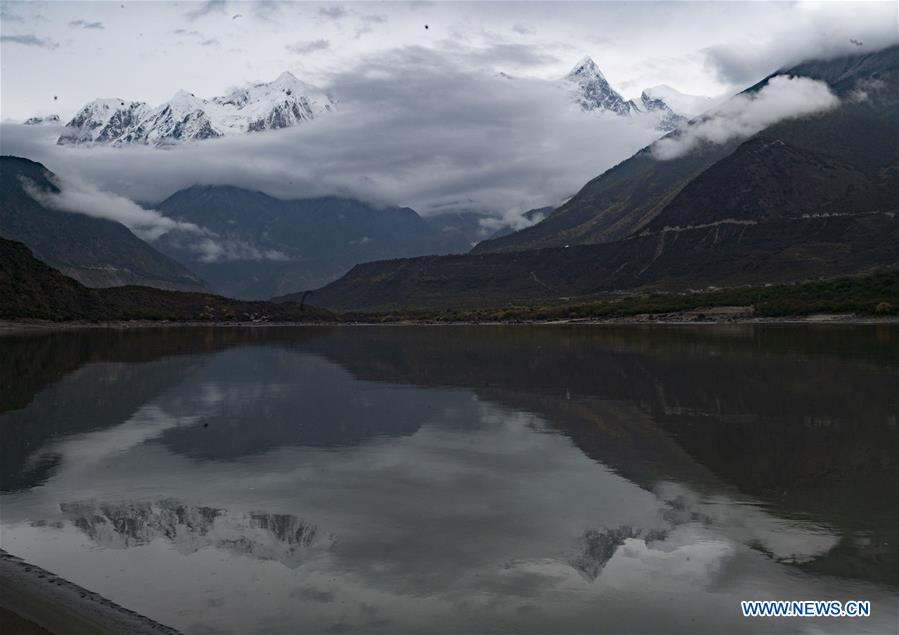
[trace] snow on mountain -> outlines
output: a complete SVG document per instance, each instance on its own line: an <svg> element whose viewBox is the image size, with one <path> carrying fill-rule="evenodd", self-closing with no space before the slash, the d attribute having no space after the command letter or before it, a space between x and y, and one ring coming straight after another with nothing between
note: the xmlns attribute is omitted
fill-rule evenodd
<svg viewBox="0 0 899 635"><path fill-rule="evenodd" d="M669 132L681 127L687 123L688 119L682 115L674 111L664 100L656 98L650 97L645 90L641 95L641 102L642 108L645 112L656 114L659 118L656 128L665 132Z"/></svg>
<svg viewBox="0 0 899 635"><path fill-rule="evenodd" d="M585 111L605 111L612 112L620 116L643 115L654 115L657 119L656 128L664 132L669 132L682 126L692 117L711 107L720 101L705 97L684 94L666 85L662 85L646 89L641 95L639 102L626 99L611 86L595 62L588 56L577 63L574 67L563 79L564 84L571 93L572 99Z"/></svg>
<svg viewBox="0 0 899 635"><path fill-rule="evenodd" d="M60 117L56 114L51 114L46 116L34 116L27 119L24 123L26 125L58 125L60 122Z"/></svg>
<svg viewBox="0 0 899 635"><path fill-rule="evenodd" d="M610 111L623 116L640 110L632 100L625 100L622 95L613 89L593 60L588 56L577 63L573 69L565 76L564 81L574 86L572 97L584 111L592 111L601 110Z"/></svg>
<svg viewBox="0 0 899 635"><path fill-rule="evenodd" d="M132 102L119 99L97 99L84 106L67 125L67 131L57 139L59 144L107 144L117 146L134 143L159 146L289 127L314 119L333 110L335 105L331 97L318 89L299 80L289 72L284 72L273 82L257 84L234 90L227 95L206 100L183 90L179 91L167 102L154 108L143 102Z"/></svg>

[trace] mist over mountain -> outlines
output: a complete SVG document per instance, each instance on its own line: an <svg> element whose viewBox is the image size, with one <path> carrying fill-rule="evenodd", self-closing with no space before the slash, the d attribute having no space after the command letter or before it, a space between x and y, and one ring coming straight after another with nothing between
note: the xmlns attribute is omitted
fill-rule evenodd
<svg viewBox="0 0 899 635"><path fill-rule="evenodd" d="M480 243L474 252L507 251L579 244L593 244L623 239L644 227L663 211L690 181L733 152L746 139L727 128L734 120L746 128L754 124L739 111L732 111L719 118L706 114L688 128L671 134L589 182L569 201L541 223L499 240ZM799 77L820 82L839 98L839 106L826 113L795 119L786 118L760 133L784 141L782 148L795 147L820 156L821 165L832 165L834 158L846 162L842 170L862 170L872 186L888 198L889 184L884 182L881 170L890 166L897 153L894 126L896 106L890 82L894 82L899 48L891 47L880 52L804 64L778 72L729 101L740 100L751 109L754 105L746 96L758 95L773 80L780 77ZM661 161L656 158L657 149L683 143L693 135L692 129L714 126L709 135L672 160ZM757 200L769 198L762 183L736 190L729 194L763 214ZM783 186L793 187L785 174L780 175L771 167L768 185L773 192ZM795 106L800 109L807 107L806 92L786 96L787 108L793 107L789 99L799 99ZM869 85L880 87L860 100L858 91ZM754 174L734 172L732 176L739 181ZM807 205L797 196L792 200L802 208ZM711 135L719 135L722 142L711 142ZM727 215L727 207L719 207L717 213ZM861 201L851 189L848 195ZM719 185L722 190L728 186L722 181ZM781 211L786 201L779 201Z"/></svg>
<svg viewBox="0 0 899 635"><path fill-rule="evenodd" d="M263 299L300 289L315 288L340 277L356 264L372 260L428 254L464 253L473 246L472 234L477 232L476 217L455 215L436 216L425 220L410 208L372 205L348 198L332 197L283 200L259 192L228 186L196 186L175 193L154 207L171 219L202 227L214 233L220 242L245 245L247 250L230 254L203 253L191 248L191 235L177 230L168 232L154 243L157 248L199 274L217 292L233 297Z"/></svg>
<svg viewBox="0 0 899 635"><path fill-rule="evenodd" d="M777 78L787 75L821 83L838 98L839 105L800 116L787 116L748 138L724 129L717 143L708 138L671 160L659 160L650 146L587 184L576 196L533 227L478 244L469 256L374 263L358 267L341 280L315 292L323 306L346 308L413 306L482 305L568 298L626 289L676 290L805 280L899 266L899 226L897 222L899 143L894 127L899 115L899 46L873 53L811 62L777 73L732 99L756 114L769 86L787 86ZM689 128L666 137L674 142L693 133ZM699 127L714 121L714 114L690 124ZM793 102L789 93L775 107Z"/></svg>
<svg viewBox="0 0 899 635"><path fill-rule="evenodd" d="M157 251L120 223L107 219L63 211L44 205L36 199L42 194L52 195L59 192L55 176L40 164L25 159L0 156L0 237L23 242L42 260L67 275L90 287L106 287L130 284L141 284L160 288L197 291L205 288L202 280L186 268Z"/></svg>

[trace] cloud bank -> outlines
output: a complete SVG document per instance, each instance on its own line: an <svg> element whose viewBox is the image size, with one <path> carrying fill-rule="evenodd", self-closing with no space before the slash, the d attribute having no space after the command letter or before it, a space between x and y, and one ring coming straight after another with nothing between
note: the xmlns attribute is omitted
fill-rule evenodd
<svg viewBox="0 0 899 635"><path fill-rule="evenodd" d="M692 123L688 127L653 144L652 149L653 155L660 160L669 160L682 156L703 143L722 144L734 138L746 138L780 121L807 116L835 108L839 105L839 100L824 82L802 77L779 76L774 77L758 92L738 95L732 98L701 119Z"/></svg>
<svg viewBox="0 0 899 635"><path fill-rule="evenodd" d="M57 175L55 182L59 192L46 192L27 182L23 184L27 193L38 202L46 207L72 213L77 213L121 223L143 240L152 243L163 237L189 251L197 254L201 261L208 262L227 260L285 260L286 256L274 250L262 250L242 241L221 238L216 233L192 223L179 221L168 217L156 210L144 208L123 196L102 190L77 177L61 177Z"/></svg>
<svg viewBox="0 0 899 635"><path fill-rule="evenodd" d="M333 75L328 90L340 100L338 112L290 129L186 144L167 151L144 147L110 148L59 147L51 129L6 125L3 131L3 152L39 160L57 174L73 174L106 190L135 200L157 202L180 189L197 184L228 184L259 190L284 199L336 194L378 203L410 206L426 216L445 211L472 210L513 219L523 211L561 202L589 180L657 138L656 118L582 113L554 82L521 78L510 82L491 72L470 71L458 58L419 47L408 47L370 58L365 65Z"/></svg>

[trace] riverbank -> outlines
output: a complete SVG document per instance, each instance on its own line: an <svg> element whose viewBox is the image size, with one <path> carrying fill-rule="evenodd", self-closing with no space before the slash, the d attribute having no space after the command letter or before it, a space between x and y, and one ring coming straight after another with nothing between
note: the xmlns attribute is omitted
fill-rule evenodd
<svg viewBox="0 0 899 635"><path fill-rule="evenodd" d="M794 324L832 324L857 325L899 324L899 316L860 316L853 314L820 314L772 317L759 317L748 313L729 310L743 307L715 307L711 308L661 314L643 314L610 318L519 319L487 320L395 319L379 321L375 320L350 320L338 322L285 322L149 321L145 320L92 322L80 321L69 321L61 322L41 320L0 321L0 333L94 329L151 329L197 327L236 328L315 327L410 326L442 325L489 326L505 325L509 326L522 325L649 325Z"/></svg>
<svg viewBox="0 0 899 635"><path fill-rule="evenodd" d="M177 635L178 631L143 616L4 551L0 551L0 631L12 635L51 634L80 635L112 634L121 635Z"/></svg>

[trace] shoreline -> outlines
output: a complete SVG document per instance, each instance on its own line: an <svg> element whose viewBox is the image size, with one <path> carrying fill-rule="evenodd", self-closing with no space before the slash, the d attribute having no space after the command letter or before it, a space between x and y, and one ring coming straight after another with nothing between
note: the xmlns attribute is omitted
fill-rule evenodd
<svg viewBox="0 0 899 635"><path fill-rule="evenodd" d="M73 635L102 634L131 635L180 635L178 631L121 606L95 593L0 549L0 625L4 625L3 632L35 634L46 633Z"/></svg>
<svg viewBox="0 0 899 635"><path fill-rule="evenodd" d="M854 314L818 314L776 317L757 317L742 315L720 315L708 310L669 314L643 314L613 318L576 318L537 320L436 320L430 319L383 321L289 322L162 321L136 320L93 322L81 321L13 320L0 320L0 334L18 332L66 331L96 329L123 330L198 327L229 328L335 327L410 326L486 326L619 325L699 326L726 325L807 325L811 324L866 325L899 324L899 316L858 316Z"/></svg>

